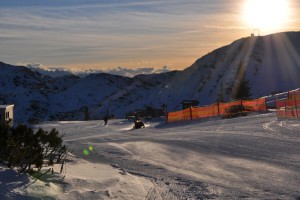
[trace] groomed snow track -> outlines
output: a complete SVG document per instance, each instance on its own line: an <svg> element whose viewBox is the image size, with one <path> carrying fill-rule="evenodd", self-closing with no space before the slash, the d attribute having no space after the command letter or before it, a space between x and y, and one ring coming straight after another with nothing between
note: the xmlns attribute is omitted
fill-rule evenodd
<svg viewBox="0 0 300 200"><path fill-rule="evenodd" d="M146 178L152 181L153 185L145 199L293 199L300 200L300 121L278 121L274 113L255 115L229 119L220 119L183 122L168 124L157 122L147 122L147 128L131 131L132 123L124 120L117 120L109 121L109 125L105 126L98 121L60 123L46 123L40 126L46 128L56 128L65 134L64 140L74 154L92 162L103 162L113 164L117 164L128 173ZM93 145L94 153L88 156L83 155L82 150Z"/></svg>

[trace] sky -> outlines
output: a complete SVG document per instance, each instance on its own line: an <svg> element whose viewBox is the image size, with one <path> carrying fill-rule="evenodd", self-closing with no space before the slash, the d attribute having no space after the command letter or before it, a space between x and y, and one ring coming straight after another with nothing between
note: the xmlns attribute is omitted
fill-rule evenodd
<svg viewBox="0 0 300 200"><path fill-rule="evenodd" d="M8 0L0 0L0 61L11 64L24 65L37 65L52 68L67 68L73 70L86 70L93 69L97 70L125 68L131 69L148 68L175 69L180 70L190 66L199 58L215 49L228 44L243 37L248 37L253 32L258 33L252 30L258 28L260 36L278 32L300 30L300 0L176 0L118 0ZM282 6L284 2L286 6Z"/></svg>

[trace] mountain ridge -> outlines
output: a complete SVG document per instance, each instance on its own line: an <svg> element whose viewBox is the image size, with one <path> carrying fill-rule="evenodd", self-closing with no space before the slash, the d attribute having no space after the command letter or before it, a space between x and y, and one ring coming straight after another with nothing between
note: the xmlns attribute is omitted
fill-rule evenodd
<svg viewBox="0 0 300 200"><path fill-rule="evenodd" d="M54 78L31 70L24 67L10 65L0 62L0 102L15 104L16 122L28 122L48 120L82 120L84 109L88 107L91 119L101 119L105 113L110 113L119 118L124 118L126 112L146 106L160 107L163 103L168 105L168 111L179 110L181 106L180 102L184 99L198 99L201 105L207 105L220 100L231 101L244 78L251 89L251 98L256 98L267 95L277 91L287 91L300 87L300 32L287 32L261 36L246 37L235 41L228 45L221 47L198 59L189 67L181 71L173 71L160 74L140 75L131 78L103 73L89 75L82 78L73 75Z"/></svg>

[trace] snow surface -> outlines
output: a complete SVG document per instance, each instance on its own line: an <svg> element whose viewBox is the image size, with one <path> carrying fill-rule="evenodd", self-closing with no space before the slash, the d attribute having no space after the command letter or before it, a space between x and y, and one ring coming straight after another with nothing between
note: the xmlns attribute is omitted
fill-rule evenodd
<svg viewBox="0 0 300 200"><path fill-rule="evenodd" d="M122 120L110 120L108 125L104 126L104 121L49 122L39 125L45 129L55 128L65 134L64 140L72 152L68 157L67 167L61 175L55 173L55 178L33 182L32 178L23 175L19 176L10 170L0 169L0 199L11 198L25 199L29 196L41 197L45 196L57 199L300 199L300 121L277 121L275 113L268 113L237 118L201 120L167 124L157 121L147 121L145 129L132 130L133 122ZM82 150L92 148L89 155L85 155ZM56 167L54 172L60 171Z"/></svg>

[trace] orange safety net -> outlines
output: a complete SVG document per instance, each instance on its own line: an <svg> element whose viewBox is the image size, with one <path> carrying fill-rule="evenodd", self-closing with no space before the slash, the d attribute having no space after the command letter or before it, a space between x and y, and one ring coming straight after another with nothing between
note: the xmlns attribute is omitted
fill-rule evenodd
<svg viewBox="0 0 300 200"><path fill-rule="evenodd" d="M213 105L201 107L192 107L191 109L192 115L192 119L206 118L208 117L217 116L218 114L218 106L217 104L213 104Z"/></svg>
<svg viewBox="0 0 300 200"><path fill-rule="evenodd" d="M260 98L262 99L248 100L242 100L242 104L244 107L246 111L266 111L267 109L265 101L265 98Z"/></svg>
<svg viewBox="0 0 300 200"><path fill-rule="evenodd" d="M226 109L227 109L232 106L238 105L242 105L244 106L246 111L249 112L265 111L267 110L265 102L265 98L260 98L262 99L248 100L237 100L239 101L216 103L208 106L198 107L192 107L181 111L169 112L167 121L172 122L184 120L188 120L204 118L222 115L226 114Z"/></svg>
<svg viewBox="0 0 300 200"><path fill-rule="evenodd" d="M184 120L189 120L191 119L191 115L190 108L188 108L186 109L181 111L171 112L168 113L167 120L168 122L172 122Z"/></svg>
<svg viewBox="0 0 300 200"><path fill-rule="evenodd" d="M219 103L219 115L223 115L226 114L226 109L227 109L232 106L238 105L242 105L242 101L240 100L236 101L224 103L224 102Z"/></svg>
<svg viewBox="0 0 300 200"><path fill-rule="evenodd" d="M276 100L276 111L277 117L282 118L286 117L285 116L285 109L286 105L285 107L286 102L284 101Z"/></svg>
<svg viewBox="0 0 300 200"><path fill-rule="evenodd" d="M284 101L277 100L276 103L276 113L278 118L300 118L300 100L297 100L297 98L293 98L295 99L282 100Z"/></svg>
<svg viewBox="0 0 300 200"><path fill-rule="evenodd" d="M298 91L290 91L288 94L288 99L293 99L297 101L300 100L300 90L296 90Z"/></svg>

